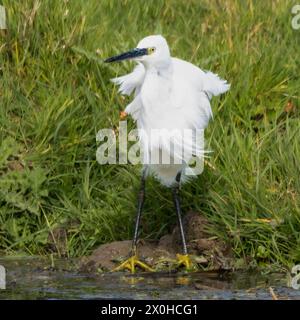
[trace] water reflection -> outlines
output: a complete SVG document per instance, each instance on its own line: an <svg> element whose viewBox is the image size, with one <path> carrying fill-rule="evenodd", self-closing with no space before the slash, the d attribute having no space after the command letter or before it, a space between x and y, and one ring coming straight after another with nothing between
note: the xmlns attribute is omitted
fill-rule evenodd
<svg viewBox="0 0 300 320"><path fill-rule="evenodd" d="M0 258L0 265L5 266L7 273L7 290L0 290L0 299L107 299L111 298L124 299L272 299L270 292L270 285L279 298L300 299L300 292L287 287L286 277L282 274L276 274L262 275L257 272L225 272L221 273L201 272L187 274L177 273L149 273L134 275L119 273L85 274L78 272L76 261L68 260L55 261L54 269L47 259L35 258Z"/></svg>

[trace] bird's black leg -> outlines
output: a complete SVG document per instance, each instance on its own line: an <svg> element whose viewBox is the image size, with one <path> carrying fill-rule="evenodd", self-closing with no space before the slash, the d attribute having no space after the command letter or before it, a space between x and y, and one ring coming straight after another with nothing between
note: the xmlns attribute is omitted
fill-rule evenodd
<svg viewBox="0 0 300 320"><path fill-rule="evenodd" d="M181 172L179 172L176 177L176 183L174 187L173 188L173 197L174 205L176 210L178 221L179 228L181 240L182 242L182 248L183 252L182 252L185 256L187 253L187 248L186 244L185 235L182 222L182 217L180 204L179 191L180 184Z"/></svg>
<svg viewBox="0 0 300 320"><path fill-rule="evenodd" d="M180 204L179 191L181 175L181 172L179 172L176 177L176 182L173 188L173 199L178 219L179 230L182 243L182 254L177 254L178 262L179 260L179 265L183 265L188 269L190 269L191 265L191 263L190 259L188 255L186 242L185 235L183 227L181 209Z"/></svg>
<svg viewBox="0 0 300 320"><path fill-rule="evenodd" d="M134 237L133 237L131 253L129 258L116 268L112 271L119 271L123 269L127 269L131 271L133 273L135 273L136 267L137 266L145 270L146 271L154 271L151 267L146 264L138 259L137 250L137 246L139 231L140 220L144 202L145 198L145 185L146 173L146 169L144 169L143 172L141 180L141 185L138 197L138 203L136 219L135 226Z"/></svg>
<svg viewBox="0 0 300 320"><path fill-rule="evenodd" d="M136 252L137 245L139 233L140 220L143 207L145 198L145 181L146 171L144 170L142 174L140 190L139 189L138 200L137 213L136 218L134 235L132 245L132 253L135 254Z"/></svg>

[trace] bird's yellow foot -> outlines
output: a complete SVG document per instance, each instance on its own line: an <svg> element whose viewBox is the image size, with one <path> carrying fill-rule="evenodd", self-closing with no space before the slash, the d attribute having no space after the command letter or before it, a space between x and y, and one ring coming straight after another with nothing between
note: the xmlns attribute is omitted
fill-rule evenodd
<svg viewBox="0 0 300 320"><path fill-rule="evenodd" d="M122 270L127 269L132 273L135 273L136 269L136 267L138 267L145 270L146 271L152 272L155 270L143 262L138 259L137 255L133 255L122 263L117 267L112 270L114 272Z"/></svg>
<svg viewBox="0 0 300 320"><path fill-rule="evenodd" d="M177 264L178 267L183 266L184 266L187 271L188 271L192 270L193 266L193 264L191 260L189 255L187 254L185 255L179 254L176 255L178 261Z"/></svg>

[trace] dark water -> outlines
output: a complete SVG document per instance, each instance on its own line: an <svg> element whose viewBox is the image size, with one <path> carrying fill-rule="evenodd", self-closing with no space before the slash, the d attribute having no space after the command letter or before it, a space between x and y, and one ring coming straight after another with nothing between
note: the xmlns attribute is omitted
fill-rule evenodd
<svg viewBox="0 0 300 320"><path fill-rule="evenodd" d="M79 273L75 261L56 261L52 263L48 260L37 258L0 258L0 264L6 268L7 278L6 290L0 290L0 299L123 299L272 299L272 289L278 299L300 299L300 291L287 287L287 280L284 274L273 274L263 275L257 272L212 273L204 272L185 274L154 273L133 275L122 273L108 273L95 275Z"/></svg>

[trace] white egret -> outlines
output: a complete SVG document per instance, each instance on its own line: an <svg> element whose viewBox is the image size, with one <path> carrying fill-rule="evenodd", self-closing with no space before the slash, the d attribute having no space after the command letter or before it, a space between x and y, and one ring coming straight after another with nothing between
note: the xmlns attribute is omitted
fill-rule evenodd
<svg viewBox="0 0 300 320"><path fill-rule="evenodd" d="M137 65L132 73L111 80L120 86L119 91L125 95L131 95L134 91L134 99L126 108L124 114L130 114L137 123L138 129L142 129L139 137L145 162L141 182L141 187L138 199L138 207L131 256L115 270L128 269L134 273L136 265L148 271L153 270L148 266L139 260L137 254L138 229L145 196L145 180L148 174L153 174L164 185L173 189L173 198L178 219L182 245L182 254L177 254L178 264L185 266L188 270L191 266L191 261L188 254L182 222L179 195L179 185L186 181L188 177L184 172L189 159L181 155L179 149L185 148L189 149L188 156L192 155L192 150L200 151L193 140L179 139L172 134L175 130L204 130L212 116L210 102L211 98L227 91L230 86L227 82L211 72L205 72L196 66L186 61L171 56L167 42L161 35L152 35L141 40L135 49L105 60L108 63L131 59L135 61ZM154 129L164 129L165 134L161 135L149 143L148 137ZM159 162L154 164L149 161L154 155L159 156ZM165 155L169 155L171 160L168 164L161 162Z"/></svg>

